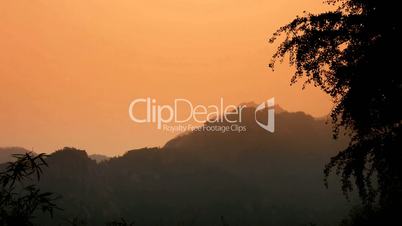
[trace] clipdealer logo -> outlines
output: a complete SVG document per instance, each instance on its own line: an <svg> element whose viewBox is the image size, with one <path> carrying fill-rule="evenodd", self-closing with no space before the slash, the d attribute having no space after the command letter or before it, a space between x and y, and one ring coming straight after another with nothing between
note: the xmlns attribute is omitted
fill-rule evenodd
<svg viewBox="0 0 402 226"><path fill-rule="evenodd" d="M246 125L241 125L242 121L242 112L246 105L234 106L236 105L225 105L222 97L218 105L193 105L191 101L183 98L179 98L174 100L172 105L166 105L158 104L156 99L150 97L134 99L130 104L128 111L130 119L136 123L148 123L155 124L159 130L162 130L170 132L178 132L202 130L204 131L235 132L243 132L247 130ZM275 105L274 98L270 98L256 107L254 117L257 124L263 129L272 133L274 132L275 122ZM265 124L257 119L257 113L267 108L267 123ZM179 108L185 108L187 111L180 110ZM219 123L220 122L225 122L225 124Z"/></svg>
<svg viewBox="0 0 402 226"><path fill-rule="evenodd" d="M274 98L270 98L256 107L254 114L254 117L257 124L262 128L272 133L275 131L275 102ZM267 112L267 124L264 124L260 122L257 118L257 112L258 112L264 109L268 109Z"/></svg>

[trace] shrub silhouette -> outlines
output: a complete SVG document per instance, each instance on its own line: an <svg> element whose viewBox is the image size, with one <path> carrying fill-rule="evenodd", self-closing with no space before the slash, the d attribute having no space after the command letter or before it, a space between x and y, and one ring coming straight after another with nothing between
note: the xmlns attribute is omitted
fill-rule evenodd
<svg viewBox="0 0 402 226"><path fill-rule="evenodd" d="M54 209L58 209L54 201L56 199L52 193L48 192L41 192L37 185L33 184L26 185L26 182L39 181L42 174L42 167L47 166L45 159L46 155L44 154L35 155L31 152L24 154L15 154L16 161L7 163L7 165L4 171L0 172L0 225L9 226L16 226L33 225L32 221L37 210L47 213L52 217Z"/></svg>

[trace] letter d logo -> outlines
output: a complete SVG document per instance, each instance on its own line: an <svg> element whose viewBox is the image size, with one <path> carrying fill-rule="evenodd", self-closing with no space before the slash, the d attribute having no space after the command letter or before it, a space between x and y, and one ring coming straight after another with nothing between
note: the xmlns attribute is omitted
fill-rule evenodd
<svg viewBox="0 0 402 226"><path fill-rule="evenodd" d="M268 100L263 102L263 103L256 107L255 112L255 120L258 125L262 128L272 133L274 132L275 122L275 111L274 107L275 103L274 98L272 98ZM257 116L257 112L266 108L267 108L267 117L268 121L266 125L258 121Z"/></svg>

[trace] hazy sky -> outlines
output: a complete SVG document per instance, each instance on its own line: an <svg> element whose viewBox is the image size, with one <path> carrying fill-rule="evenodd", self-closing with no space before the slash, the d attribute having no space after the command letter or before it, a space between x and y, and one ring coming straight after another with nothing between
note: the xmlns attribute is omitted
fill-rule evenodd
<svg viewBox="0 0 402 226"><path fill-rule="evenodd" d="M176 134L160 131L148 124L133 124L127 113L130 101L136 98L152 96L162 103L169 103L176 98L186 98L197 104L216 104L222 96L230 105L252 101L259 102L274 96L277 104L290 111L302 110L315 116L322 116L328 113L332 106L329 98L320 91L312 87L302 91L300 85L288 86L292 71L287 64L280 65L274 73L267 66L275 47L268 44L267 39L276 29L304 11L317 12L325 9L322 0L147 0L140 1L131 0L20 0L0 2L0 146L22 146L40 152L49 152L65 146L72 146L85 149L90 153L101 153L109 155L121 154L127 150L141 147L162 145Z"/></svg>

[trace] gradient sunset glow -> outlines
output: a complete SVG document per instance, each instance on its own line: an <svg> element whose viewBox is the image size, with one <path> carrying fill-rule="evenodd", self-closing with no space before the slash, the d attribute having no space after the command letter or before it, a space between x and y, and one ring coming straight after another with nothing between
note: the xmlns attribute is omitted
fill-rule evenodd
<svg viewBox="0 0 402 226"><path fill-rule="evenodd" d="M230 0L160 0L138 1L75 0L43 1L22 0L18 1L1 1L0 6L0 127L0 146L22 146L40 152L50 152L65 146L72 146L85 149L90 153L100 153L108 155L118 155L127 150L147 146L160 146L177 134L160 131L149 125L132 123L127 113L130 102L136 98L156 97L161 103L169 104L176 98L186 98L197 104L217 104L222 96L230 105L253 101L257 103L274 96L277 104L289 111L303 111L318 117L328 114L332 105L330 99L321 91L312 87L302 90L300 85L290 86L291 68L285 63L272 72L267 66L277 45L269 45L268 38L276 29L308 9L310 13L327 10L321 0L254 0L250 1Z"/></svg>

